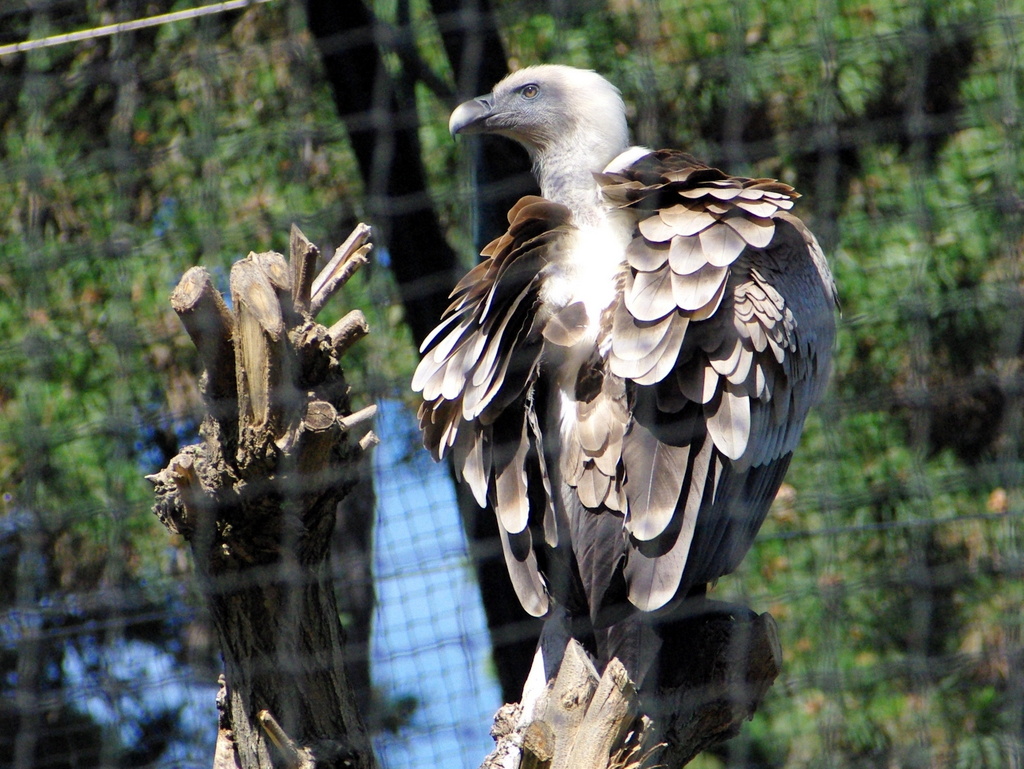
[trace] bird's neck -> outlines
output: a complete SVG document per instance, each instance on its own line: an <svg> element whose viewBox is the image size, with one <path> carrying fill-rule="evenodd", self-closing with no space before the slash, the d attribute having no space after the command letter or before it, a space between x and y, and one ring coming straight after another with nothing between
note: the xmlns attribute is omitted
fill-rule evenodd
<svg viewBox="0 0 1024 769"><path fill-rule="evenodd" d="M578 151L546 151L535 157L535 170L541 189L541 196L569 207L576 225L596 224L603 220L605 212L593 174L601 171L620 150L610 148L582 154Z"/></svg>

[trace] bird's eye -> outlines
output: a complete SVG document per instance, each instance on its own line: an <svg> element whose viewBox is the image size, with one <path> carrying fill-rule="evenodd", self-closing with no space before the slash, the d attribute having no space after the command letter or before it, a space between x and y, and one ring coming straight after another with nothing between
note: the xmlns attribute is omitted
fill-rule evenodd
<svg viewBox="0 0 1024 769"><path fill-rule="evenodd" d="M534 99L539 95L540 91L539 87L534 84L529 84L522 87L520 91L521 95L526 99Z"/></svg>

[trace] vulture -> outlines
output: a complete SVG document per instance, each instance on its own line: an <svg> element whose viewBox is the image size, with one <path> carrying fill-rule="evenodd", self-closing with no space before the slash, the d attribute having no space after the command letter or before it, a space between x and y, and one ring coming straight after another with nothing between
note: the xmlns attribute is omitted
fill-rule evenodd
<svg viewBox="0 0 1024 769"><path fill-rule="evenodd" d="M630 146L624 105L618 89L597 73L560 65L538 65L511 73L488 94L463 103L450 115L451 134L492 133L515 140L530 154L541 195L523 197L508 213L509 229L482 250L482 260L455 285L450 306L424 344L411 387L423 397L418 416L425 445L437 460L448 457L481 506L494 508L510 578L524 610L537 617L556 617L603 663L617 655L639 686L659 658L671 660L669 630L713 581L735 569L751 546L787 470L809 410L826 386L835 334L836 286L814 234L790 212L798 195L791 186L772 179L731 176L681 151Z"/></svg>

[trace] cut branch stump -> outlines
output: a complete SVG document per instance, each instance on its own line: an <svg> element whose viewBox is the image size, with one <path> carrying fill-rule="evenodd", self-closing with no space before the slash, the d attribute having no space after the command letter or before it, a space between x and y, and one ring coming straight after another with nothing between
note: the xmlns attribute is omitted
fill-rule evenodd
<svg viewBox="0 0 1024 769"><path fill-rule="evenodd" d="M352 311L330 329L315 322L317 313L367 259L369 228L361 224L318 277L314 277L319 250L293 225L289 260L274 252L252 253L234 264L230 274L230 310L204 267L187 270L170 300L197 349L204 372L200 384L207 410L200 432L204 442L184 448L164 469L149 478L156 489L155 513L172 533L180 534L190 543L201 585L217 631L226 665L218 702L220 717L215 769L324 769L331 767L365 769L375 766L370 744L345 677L342 658L343 635L328 566L329 546L337 504L355 484L359 456L377 441L371 430L375 406L352 411L341 355L369 331L361 312Z"/></svg>
<svg viewBox="0 0 1024 769"><path fill-rule="evenodd" d="M667 677L672 683L652 693L638 693L621 663L613 658L600 676L583 647L575 640L569 641L557 673L540 693L524 691L522 704L504 705L495 717L491 732L497 745L480 769L640 769L658 767L678 769L702 752L735 735L744 721L751 718L781 669L781 653L775 621L768 613L757 615L747 609L733 612L717 612L693 619L691 641L679 656L678 669Z"/></svg>

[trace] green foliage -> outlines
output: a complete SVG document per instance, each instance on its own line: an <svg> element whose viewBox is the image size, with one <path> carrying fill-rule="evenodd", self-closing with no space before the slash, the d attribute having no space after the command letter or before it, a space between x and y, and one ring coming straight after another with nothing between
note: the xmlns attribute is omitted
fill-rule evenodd
<svg viewBox="0 0 1024 769"><path fill-rule="evenodd" d="M113 39L80 48L49 49L26 56L18 109L9 116L0 153L9 182L0 186L0 238L3 242L6 300L0 308L0 331L5 339L0 428L4 437L0 477L8 488L27 475L38 480L28 499L22 485L8 503L55 510L102 528L105 517L94 513L120 505L148 522L149 490L139 476L139 458L131 448L139 439L140 420L159 411L160 394L171 377L170 412L177 419L195 418L198 404L188 379L193 360L166 299L184 269L198 262L225 275L230 263L250 250L286 250L289 224L295 220L315 242L337 245L359 216L357 174L318 71L318 58L305 33L279 34L290 23L285 8L253 8L228 29L198 22L167 25L134 43L159 55L139 57L127 50L133 43ZM366 371L374 371L374 389L404 378L413 362L385 273L378 269L352 283L341 302L365 309L380 338L372 352L354 352L354 381L362 387ZM130 69L122 84L102 81L104 66ZM125 497L114 502L111 489Z"/></svg>

